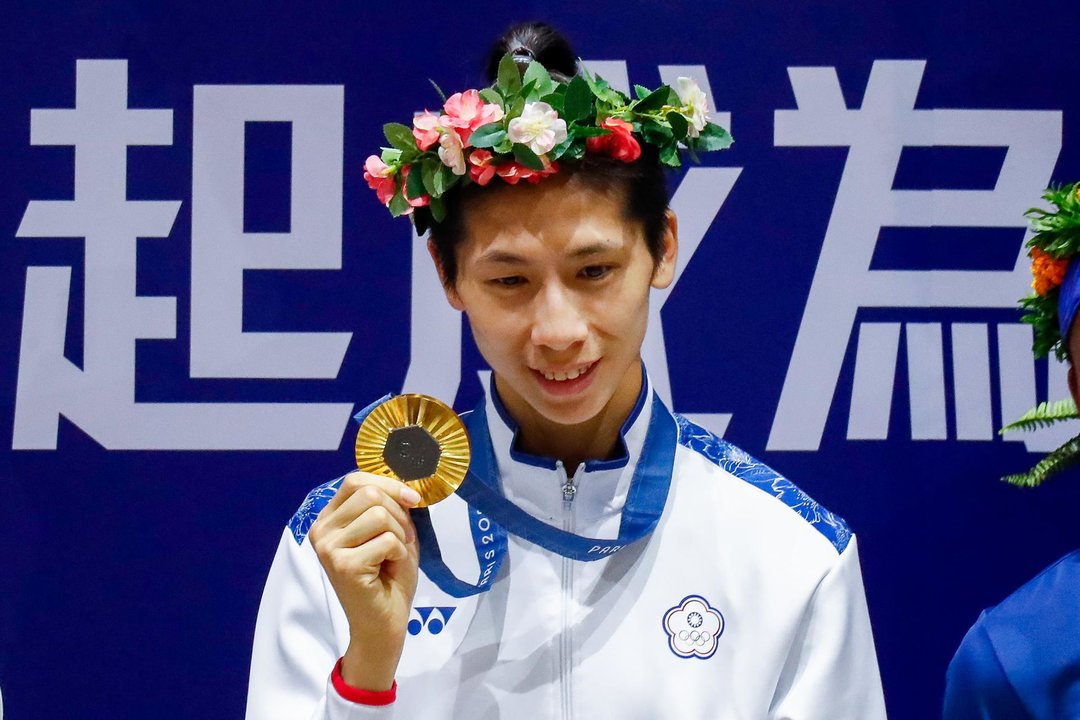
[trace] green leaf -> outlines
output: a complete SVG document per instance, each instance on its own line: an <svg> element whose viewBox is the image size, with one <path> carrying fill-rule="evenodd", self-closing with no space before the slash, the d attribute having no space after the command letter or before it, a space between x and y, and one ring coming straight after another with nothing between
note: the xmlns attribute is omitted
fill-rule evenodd
<svg viewBox="0 0 1080 720"><path fill-rule="evenodd" d="M700 151L707 151L722 150L727 148L732 144L733 140L729 133L723 128L713 123L707 123L694 142L693 149Z"/></svg>
<svg viewBox="0 0 1080 720"><path fill-rule="evenodd" d="M555 84L547 70L542 64L534 60L530 62L522 77L522 83L527 86L532 85L532 92L538 97L546 95L553 91Z"/></svg>
<svg viewBox="0 0 1080 720"><path fill-rule="evenodd" d="M447 101L447 97L443 90L440 87L434 80L429 78L429 82L433 87L441 99L444 104Z"/></svg>
<svg viewBox="0 0 1080 720"><path fill-rule="evenodd" d="M513 146L513 153L516 160L524 166L534 170L540 171L544 169L544 163L528 146L516 142Z"/></svg>
<svg viewBox="0 0 1080 720"><path fill-rule="evenodd" d="M509 96L514 95L520 92L522 87L522 80L520 72L510 53L504 55L500 61L498 68L496 87L505 96Z"/></svg>
<svg viewBox="0 0 1080 720"><path fill-rule="evenodd" d="M385 137L392 146L404 151L414 151L417 149L416 140L412 134L412 130L408 126L398 123L386 123L383 128Z"/></svg>
<svg viewBox="0 0 1080 720"><path fill-rule="evenodd" d="M473 147L480 148L492 148L500 142L506 137L506 131L503 127L501 122L494 122L482 126L476 129L470 137L469 142Z"/></svg>
<svg viewBox="0 0 1080 720"><path fill-rule="evenodd" d="M678 152L677 145L673 142L661 147L659 155L661 162L667 166L676 168L681 167L681 163Z"/></svg>
<svg viewBox="0 0 1080 720"><path fill-rule="evenodd" d="M549 152L548 156L550 160L556 160L562 157L574 142L575 138L582 137L576 133L571 132L563 142L557 145Z"/></svg>
<svg viewBox="0 0 1080 720"><path fill-rule="evenodd" d="M402 155L402 151L395 148L382 148L381 159L385 164L389 165L398 163L400 160Z"/></svg>
<svg viewBox="0 0 1080 720"><path fill-rule="evenodd" d="M422 178L424 189L428 195L434 197L441 194L436 189L434 180L438 172L438 166L442 164L437 162L430 158L421 164L419 173ZM418 172L415 165L409 177Z"/></svg>
<svg viewBox="0 0 1080 720"><path fill-rule="evenodd" d="M674 138L671 128L665 126L650 120L643 120L641 123L641 133L649 143L659 146L665 145Z"/></svg>
<svg viewBox="0 0 1080 720"><path fill-rule="evenodd" d="M409 203L402 194L400 186L392 198L389 204L389 209L393 217L398 217L406 213L410 207Z"/></svg>
<svg viewBox="0 0 1080 720"><path fill-rule="evenodd" d="M423 172L414 165L408 175L406 183L405 192L407 197L415 200L421 198L426 194L423 178Z"/></svg>
<svg viewBox="0 0 1080 720"><path fill-rule="evenodd" d="M1025 473L1005 476L1001 479L1005 482L1022 487L1037 487L1048 479L1080 461L1080 435L1071 439L1039 461L1032 469Z"/></svg>
<svg viewBox="0 0 1080 720"><path fill-rule="evenodd" d="M649 95L651 91L647 88L638 84L634 84L634 90L638 100L643 99Z"/></svg>
<svg viewBox="0 0 1080 720"><path fill-rule="evenodd" d="M504 107L504 99L495 88L485 88L479 91L480 97L489 103L497 104L501 107Z"/></svg>
<svg viewBox="0 0 1080 720"><path fill-rule="evenodd" d="M512 152L513 143L508 137L506 137L494 146L493 150L500 155L504 155Z"/></svg>
<svg viewBox="0 0 1080 720"><path fill-rule="evenodd" d="M625 104L626 98L619 92L613 89L608 82L598 76L592 75L582 63L581 68L581 74L585 79L591 91L598 99L617 105Z"/></svg>
<svg viewBox="0 0 1080 720"><path fill-rule="evenodd" d="M1003 427L998 434L1002 434L1015 430L1029 431L1049 426L1058 421L1080 418L1080 414L1074 401L1070 398L1053 402L1043 402L1027 412L1015 421Z"/></svg>
<svg viewBox="0 0 1080 720"><path fill-rule="evenodd" d="M508 110L507 110L505 119L508 123L510 119L518 118L522 114L526 101L523 96L517 96L512 101Z"/></svg>
<svg viewBox="0 0 1080 720"><path fill-rule="evenodd" d="M444 201L440 198L436 197L432 197L429 207L433 220L437 223L441 223L445 219L446 213Z"/></svg>
<svg viewBox="0 0 1080 720"><path fill-rule="evenodd" d="M587 118L593 113L594 96L584 76L578 75L572 79L567 88L565 97L563 117L569 122L582 120Z"/></svg>
<svg viewBox="0 0 1080 720"><path fill-rule="evenodd" d="M440 162L436 171L433 177L433 183L435 191L434 196L439 197L443 196L455 183L458 176L454 175L452 170Z"/></svg>
<svg viewBox="0 0 1080 720"><path fill-rule="evenodd" d="M666 86L662 86L651 93L644 98L637 101L632 107L637 112L650 112L658 110L668 103L670 89Z"/></svg>
<svg viewBox="0 0 1080 720"><path fill-rule="evenodd" d="M570 133L576 137L586 138L591 137L597 137L610 134L611 130L604 128L585 125L574 125Z"/></svg>
<svg viewBox="0 0 1080 720"><path fill-rule="evenodd" d="M671 127L675 140L682 140L687 136L689 125L685 117L680 112L672 111L667 114L666 118Z"/></svg>

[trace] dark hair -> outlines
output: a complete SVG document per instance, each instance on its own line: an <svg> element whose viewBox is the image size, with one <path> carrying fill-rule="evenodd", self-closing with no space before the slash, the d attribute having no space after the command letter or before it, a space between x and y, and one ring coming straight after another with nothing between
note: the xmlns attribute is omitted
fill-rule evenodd
<svg viewBox="0 0 1080 720"><path fill-rule="evenodd" d="M623 187L624 217L641 222L647 247L654 261L658 261L661 255L669 200L665 177L656 147L643 141L639 160L628 163L608 157L586 154L581 160L568 162L560 161L560 173L571 173L592 188L604 190L614 187ZM577 73L577 61L570 44L557 30L541 21L512 25L493 45L487 61L487 75L489 82L494 82L500 59L509 52L523 71L533 59L540 62L554 78L565 82ZM465 211L473 197L480 193L488 194L500 191L497 184L481 187L471 183L461 183L443 195L446 213L442 222L432 224L430 236L447 284L452 286L457 278L456 247L463 238L465 230Z"/></svg>

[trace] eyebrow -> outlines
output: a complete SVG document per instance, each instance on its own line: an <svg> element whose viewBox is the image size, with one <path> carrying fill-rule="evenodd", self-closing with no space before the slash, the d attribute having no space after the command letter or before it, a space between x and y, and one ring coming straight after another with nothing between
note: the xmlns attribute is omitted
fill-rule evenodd
<svg viewBox="0 0 1080 720"><path fill-rule="evenodd" d="M512 265L528 265L528 260L522 256L505 250L494 249L484 253L477 261L481 263L496 263ZM610 241L601 241L588 244L574 250L569 256L574 259L580 259L596 255L611 250L617 249L618 245Z"/></svg>

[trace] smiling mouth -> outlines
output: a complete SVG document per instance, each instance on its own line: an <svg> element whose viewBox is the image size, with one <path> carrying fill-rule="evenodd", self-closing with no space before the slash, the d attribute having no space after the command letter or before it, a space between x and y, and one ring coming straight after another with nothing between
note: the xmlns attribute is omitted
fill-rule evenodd
<svg viewBox="0 0 1080 720"><path fill-rule="evenodd" d="M582 365L567 371L551 372L547 371L535 370L540 374L548 381L563 382L577 379L589 372L596 363L596 360Z"/></svg>

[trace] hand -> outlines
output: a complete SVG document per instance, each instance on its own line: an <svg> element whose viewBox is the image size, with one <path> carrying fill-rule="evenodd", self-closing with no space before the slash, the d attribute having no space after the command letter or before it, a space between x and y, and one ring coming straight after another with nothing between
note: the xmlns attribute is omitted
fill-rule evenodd
<svg viewBox="0 0 1080 720"><path fill-rule="evenodd" d="M417 581L419 557L415 529L406 509L420 501L419 494L398 480L357 471L345 476L336 494L323 509L309 531L309 538L344 610L350 626L350 643L342 662L342 677L350 686L373 691L389 690L392 685L402 650Z"/></svg>

